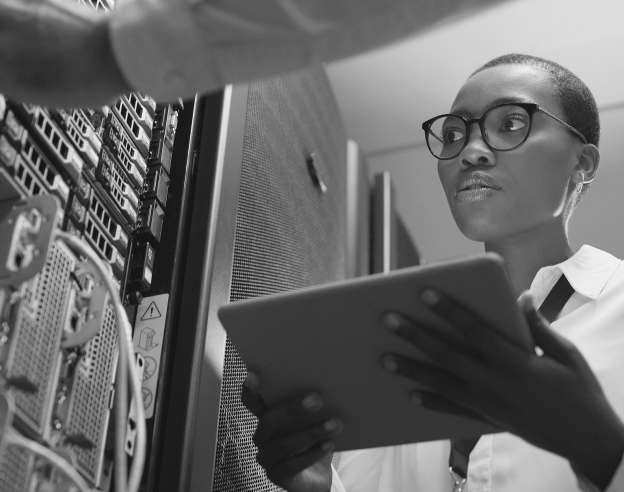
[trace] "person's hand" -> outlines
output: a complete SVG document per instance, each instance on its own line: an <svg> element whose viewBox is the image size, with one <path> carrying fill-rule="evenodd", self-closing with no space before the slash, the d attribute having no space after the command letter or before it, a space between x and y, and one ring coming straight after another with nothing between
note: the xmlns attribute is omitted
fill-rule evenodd
<svg viewBox="0 0 624 492"><path fill-rule="evenodd" d="M465 307L439 292L428 289L421 293L421 298L435 314L446 320L452 329L442 330L420 325L398 313L387 313L383 320L387 328L415 346L436 364L432 364L394 354L384 354L381 362L386 369L419 382L431 390L414 394L412 400L430 409L459 414L483 420L512 433L537 446L565 457L599 487L607 486L620 462L624 451L624 426L608 402L596 378L582 355L572 343L551 330L547 321L536 311L531 296L524 292L518 301L525 314L536 345L542 353L528 351L514 344Z"/></svg>
<svg viewBox="0 0 624 492"><path fill-rule="evenodd" d="M0 93L15 100L51 106L80 107L105 105L131 89L123 77L114 58L108 36L108 16L86 6L62 0L0 0Z"/></svg>
<svg viewBox="0 0 624 492"><path fill-rule="evenodd" d="M312 393L305 394L301 397L268 409L260 395L258 377L253 373L249 373L243 385L241 399L244 405L258 417L258 425L253 440L258 449L257 462L265 468L268 478L277 485L291 492L328 492L331 488L331 462L334 445L331 439L342 430L342 423L337 419L326 414L323 410L323 404L319 395Z"/></svg>

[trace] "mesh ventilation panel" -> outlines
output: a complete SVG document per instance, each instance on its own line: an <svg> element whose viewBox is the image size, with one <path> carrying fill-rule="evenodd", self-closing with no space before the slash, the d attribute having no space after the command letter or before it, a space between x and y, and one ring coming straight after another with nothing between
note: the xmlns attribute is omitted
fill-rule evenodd
<svg viewBox="0 0 624 492"><path fill-rule="evenodd" d="M20 314L19 325L15 327L15 340L7 370L10 377L25 377L37 386L37 391L33 393L14 391L16 406L16 414L32 431L41 436L45 435L50 416L60 357L60 343L69 292L69 278L75 264L74 255L62 244L57 242L51 245L43 270L38 275L33 292L32 312Z"/></svg>
<svg viewBox="0 0 624 492"><path fill-rule="evenodd" d="M102 326L99 333L87 343L84 349L85 354L81 359L76 373L72 397L72 408L66 432L73 435L83 435L94 444L93 448L87 449L76 446L71 446L73 451L77 458L78 470L94 484L99 486L106 435L110 414L109 405L110 393L113 385L117 356L117 336L116 321L113 307L109 303L105 308Z"/></svg>
<svg viewBox="0 0 624 492"><path fill-rule="evenodd" d="M334 99L323 70L299 72L276 79L250 83L232 273L231 301L250 298L337 280L344 278L346 162L346 138ZM246 374L245 366L229 340L226 346L213 491L231 492L280 490L267 479L263 469L255 461L256 449L252 442L257 420L240 403L241 386ZM326 194L315 184L308 170L308 159L314 152L317 171L327 188Z"/></svg>
<svg viewBox="0 0 624 492"><path fill-rule="evenodd" d="M31 453L19 447L12 445L8 445L0 463L0 491L5 492L27 492L28 479L32 468L34 459Z"/></svg>

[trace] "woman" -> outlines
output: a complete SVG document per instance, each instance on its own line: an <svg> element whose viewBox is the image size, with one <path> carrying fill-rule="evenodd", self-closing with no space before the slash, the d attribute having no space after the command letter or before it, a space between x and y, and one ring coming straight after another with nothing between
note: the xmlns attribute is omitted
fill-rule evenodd
<svg viewBox="0 0 624 492"><path fill-rule="evenodd" d="M385 317L388 329L427 352L439 365L428 365L387 353L380 362L385 369L423 384L433 391L412 394L412 401L425 407L480 418L509 431L481 437L469 454L468 481L455 483L443 474L450 444L437 442L342 453L336 470L331 469L332 438L343 426L336 418L318 422L313 415L323 405L318 395L308 394L302 399L267 409L259 397L259 382L252 374L245 383L242 400L260 419L254 439L259 448L258 461L273 481L291 491L445 491L464 484L463 490L516 491L624 490L624 304L624 265L615 257L586 245L573 254L566 235L569 219L597 172L599 123L595 102L588 89L576 76L553 62L524 55L505 55L481 67L462 86L448 114L423 124L430 150L437 159L440 179L456 223L464 235L502 256L537 345L536 355L527 354L494 335L466 308L432 289L420 294L433 311L453 324L458 334L444 338L437 332L420 327L397 312ZM534 308L542 303L563 274L575 290L551 326Z"/></svg>

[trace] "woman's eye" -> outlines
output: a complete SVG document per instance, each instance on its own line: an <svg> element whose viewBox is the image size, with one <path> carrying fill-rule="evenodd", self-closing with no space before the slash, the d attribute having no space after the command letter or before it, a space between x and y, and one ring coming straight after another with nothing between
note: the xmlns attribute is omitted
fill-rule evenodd
<svg viewBox="0 0 624 492"><path fill-rule="evenodd" d="M464 136L464 132L458 129L454 128L450 128L444 130L442 135L444 144L452 144L457 142L463 140Z"/></svg>
<svg viewBox="0 0 624 492"><path fill-rule="evenodd" d="M501 124L500 131L511 132L520 130L524 128L528 125L528 121L525 116L521 115L509 115L504 118Z"/></svg>

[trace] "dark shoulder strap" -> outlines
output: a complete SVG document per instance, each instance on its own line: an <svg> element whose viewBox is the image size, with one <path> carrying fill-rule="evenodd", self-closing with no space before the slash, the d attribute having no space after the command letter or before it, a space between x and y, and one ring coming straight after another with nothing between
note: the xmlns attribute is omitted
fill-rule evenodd
<svg viewBox="0 0 624 492"><path fill-rule="evenodd" d="M539 312L551 323L556 320L565 305L575 291L570 284L565 275L562 274L560 278L554 286L540 307ZM456 439L451 439L451 451L449 457L449 466L452 473L465 480L467 476L469 457L471 452L478 442L479 437L474 438Z"/></svg>

